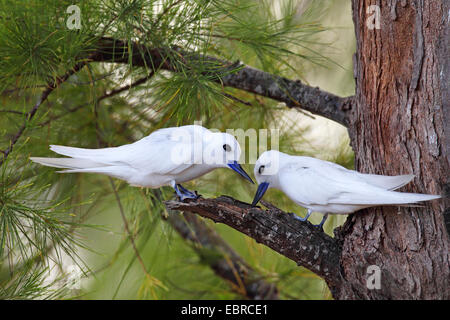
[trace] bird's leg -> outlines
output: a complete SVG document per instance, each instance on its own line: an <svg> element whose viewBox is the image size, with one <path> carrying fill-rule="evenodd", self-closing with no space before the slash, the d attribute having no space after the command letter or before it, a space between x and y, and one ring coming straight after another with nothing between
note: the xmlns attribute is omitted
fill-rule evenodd
<svg viewBox="0 0 450 320"><path fill-rule="evenodd" d="M194 197L194 199L197 199L199 197L196 193L189 190L185 188L180 184L177 184L178 187L184 194Z"/></svg>
<svg viewBox="0 0 450 320"><path fill-rule="evenodd" d="M186 189L179 184L176 184L174 180L172 183L172 187L173 187L177 195L180 199L182 201L184 201L184 199L197 199L198 197L197 195Z"/></svg>
<svg viewBox="0 0 450 320"><path fill-rule="evenodd" d="M309 209L308 208L307 215L303 218L302 218L293 213L291 213L294 218L298 220L303 222L306 221L307 221L307 220L310 216L312 213L313 212Z"/></svg>
<svg viewBox="0 0 450 320"><path fill-rule="evenodd" d="M318 225L314 225L318 227L323 231L323 226L328 217L328 213L327 213L325 214L324 215L322 220Z"/></svg>

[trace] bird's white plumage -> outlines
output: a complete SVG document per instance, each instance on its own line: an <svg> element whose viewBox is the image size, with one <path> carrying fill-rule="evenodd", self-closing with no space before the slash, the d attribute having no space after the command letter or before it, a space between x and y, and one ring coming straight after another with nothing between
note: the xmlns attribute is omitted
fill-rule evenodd
<svg viewBox="0 0 450 320"><path fill-rule="evenodd" d="M258 183L267 182L269 186L281 190L296 203L315 212L341 214L348 214L366 207L382 205L395 205L408 204L440 198L441 196L421 194L396 192L392 191L404 185L413 179L413 175L388 176L359 173L353 170L349 170L334 163L310 157L293 156L272 150L261 155L255 166L255 176ZM271 174L264 175L264 170L259 174L261 166L267 167L274 166L274 162L278 168Z"/></svg>
<svg viewBox="0 0 450 320"><path fill-rule="evenodd" d="M238 160L241 152L239 145L233 136L225 133L215 133L203 127L196 125L187 126L160 129L146 137L133 143L116 147L96 149L88 149L54 145L49 146L52 151L71 158L44 158L32 157L31 160L43 165L67 169L59 172L70 173L79 172L98 173L122 179L133 185L153 188L191 180L207 173L216 168L226 167L225 159L221 162L211 163L205 160L205 149L209 149L223 153L222 146L225 142L231 146L231 151L227 155L227 161Z"/></svg>

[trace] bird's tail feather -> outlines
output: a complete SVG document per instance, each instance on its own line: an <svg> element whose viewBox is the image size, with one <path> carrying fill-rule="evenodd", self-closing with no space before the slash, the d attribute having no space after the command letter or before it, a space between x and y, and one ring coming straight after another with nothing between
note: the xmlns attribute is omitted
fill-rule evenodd
<svg viewBox="0 0 450 320"><path fill-rule="evenodd" d="M56 172L61 173L97 173L106 175L124 180L126 180L129 175L129 168L127 168L119 166L106 166L104 167L83 168L77 169L70 169L58 171Z"/></svg>
<svg viewBox="0 0 450 320"><path fill-rule="evenodd" d="M104 166L104 164L92 161L93 160L74 158L54 158L34 157L30 157L30 160L39 164L51 167L70 169L76 169L95 168Z"/></svg>
<svg viewBox="0 0 450 320"><path fill-rule="evenodd" d="M441 198L441 195L420 194L416 193L407 193L392 191L387 191L383 190L383 191L371 193L355 193L349 194L345 196L341 196L335 203L343 203L357 205L403 205L414 204L418 202L427 201Z"/></svg>
<svg viewBox="0 0 450 320"><path fill-rule="evenodd" d="M106 175L124 180L127 180L131 175L135 174L130 167L105 164L86 159L72 158L52 158L30 157L30 159L34 162L47 166L65 169L66 170L56 171L59 173L79 173L83 172L88 173L97 173Z"/></svg>
<svg viewBox="0 0 450 320"><path fill-rule="evenodd" d="M91 149L72 147L56 145L50 145L50 149L56 153L66 156L76 158L80 158L94 160L102 162L101 160L105 160L112 158L111 156L118 152L118 147L105 148L95 149Z"/></svg>
<svg viewBox="0 0 450 320"><path fill-rule="evenodd" d="M418 202L427 201L428 201L441 198L441 196L439 195L423 194L413 193L393 192L396 193L399 199L397 203L400 204L413 204ZM393 200L394 202L397 200Z"/></svg>

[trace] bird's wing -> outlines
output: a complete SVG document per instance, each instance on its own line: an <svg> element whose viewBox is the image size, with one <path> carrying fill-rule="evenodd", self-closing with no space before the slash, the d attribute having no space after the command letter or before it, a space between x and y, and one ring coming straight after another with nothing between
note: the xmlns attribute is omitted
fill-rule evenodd
<svg viewBox="0 0 450 320"><path fill-rule="evenodd" d="M279 183L283 192L296 202L300 204L311 205L326 205L330 203L330 199L334 198L339 191L339 185L334 184L330 184L326 177L313 168L302 165L291 164L288 166L280 169L279 174Z"/></svg>
<svg viewBox="0 0 450 320"><path fill-rule="evenodd" d="M316 167L326 171L332 169L335 175L354 175L355 180L357 177L363 180L367 183L376 187L386 190L394 190L399 188L405 185L411 181L415 176L411 174L405 175L388 176L386 175L370 174L360 173L356 171L348 169L342 166L335 163L314 158L308 157L301 157L303 161L313 164L315 168Z"/></svg>
<svg viewBox="0 0 450 320"><path fill-rule="evenodd" d="M358 173L359 176L368 183L377 187L387 190L394 190L399 188L405 185L411 181L415 176L411 174L407 175L403 175L389 176L384 175L368 174Z"/></svg>
<svg viewBox="0 0 450 320"><path fill-rule="evenodd" d="M84 159L103 164L103 166L124 166L133 168L144 174L154 173L163 174L177 174L189 168L197 159L193 159L192 146L192 139L188 139L183 135L194 134L192 128L181 127L177 128L169 128L157 130L148 136L134 143L112 148L90 149L78 148L52 145L50 149L57 153L77 159ZM184 128L184 130L178 130Z"/></svg>
<svg viewBox="0 0 450 320"><path fill-rule="evenodd" d="M438 198L439 196L406 193L402 193L386 190L368 183L357 172L349 170L342 170L324 163L317 164L308 167L303 163L295 164L295 163L281 169L279 174L280 184L284 192L293 200L308 205L324 205L333 204L366 205L401 204L410 203Z"/></svg>
<svg viewBox="0 0 450 320"><path fill-rule="evenodd" d="M155 132L149 136L135 143L128 151L130 156L127 162L130 166L148 173L169 174L178 174L190 167L195 163L199 163L197 158L202 154L194 153L191 138L183 135L185 133L175 128L167 128ZM185 134L193 134L186 130Z"/></svg>

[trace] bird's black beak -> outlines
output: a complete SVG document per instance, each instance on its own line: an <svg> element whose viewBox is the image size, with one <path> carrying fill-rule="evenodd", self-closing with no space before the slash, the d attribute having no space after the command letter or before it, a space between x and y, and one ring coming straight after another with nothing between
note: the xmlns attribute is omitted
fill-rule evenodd
<svg viewBox="0 0 450 320"><path fill-rule="evenodd" d="M265 182L263 182L260 184L259 185L252 203L252 206L255 206L260 200L263 196L267 190L269 186L269 183Z"/></svg>
<svg viewBox="0 0 450 320"><path fill-rule="evenodd" d="M253 180L250 177L243 169L240 164L236 161L233 162L228 164L228 166L243 177L247 180L254 184Z"/></svg>

